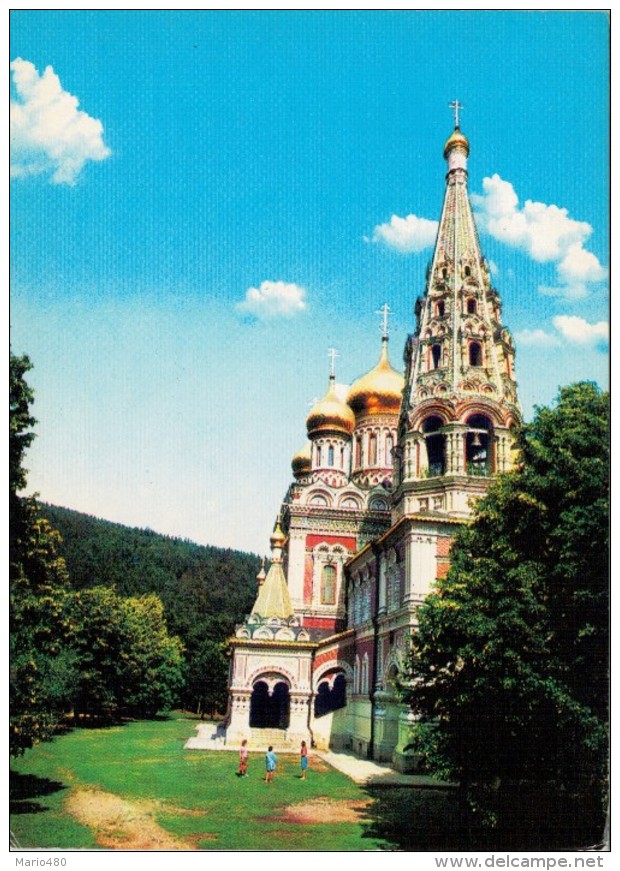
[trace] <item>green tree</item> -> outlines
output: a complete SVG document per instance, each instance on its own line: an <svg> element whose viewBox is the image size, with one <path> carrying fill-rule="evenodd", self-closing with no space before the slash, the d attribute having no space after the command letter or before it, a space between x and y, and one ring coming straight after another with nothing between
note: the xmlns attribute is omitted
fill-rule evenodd
<svg viewBox="0 0 620 871"><path fill-rule="evenodd" d="M111 588L96 587L75 592L73 603L73 642L80 661L80 675L74 693L74 709L76 713L102 717L115 717L122 713L137 716L151 716L159 710L169 709L176 703L182 684L184 667L181 642L168 634L161 601L153 594L136 597L121 597Z"/></svg>
<svg viewBox="0 0 620 871"><path fill-rule="evenodd" d="M23 464L24 453L34 437L31 429L35 422L30 412L33 394L24 377L31 367L28 357L18 357L10 354L10 422L9 427L10 461L9 500L10 520L10 753L18 755L38 741L48 738L66 707L70 688L75 681L76 667L75 657L66 643L69 630L66 587L68 579L65 563L59 552L60 538L40 514L34 498L21 498L18 493L26 484L26 474Z"/></svg>
<svg viewBox="0 0 620 871"><path fill-rule="evenodd" d="M523 428L521 468L498 479L475 508L473 522L456 536L450 569L418 611L419 625L414 635L408 701L421 718L413 742L431 768L445 777L460 781L472 800L494 816L501 805L501 785L525 781L558 790L558 795L579 795L592 801L603 798L606 773L608 700L609 418L608 396L589 381L561 389L555 408L538 408L533 423Z"/></svg>

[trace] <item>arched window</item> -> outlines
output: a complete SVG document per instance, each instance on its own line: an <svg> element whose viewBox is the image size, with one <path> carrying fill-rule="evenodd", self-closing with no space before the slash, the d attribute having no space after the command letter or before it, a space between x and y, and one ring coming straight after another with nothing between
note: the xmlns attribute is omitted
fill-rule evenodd
<svg viewBox="0 0 620 871"><path fill-rule="evenodd" d="M476 414L467 419L468 430L466 437L466 470L468 475L485 477L493 473L493 463L491 454L492 442L492 423L485 415Z"/></svg>
<svg viewBox="0 0 620 871"><path fill-rule="evenodd" d="M436 313L438 317L443 317L445 313L445 302L440 300L437 304L436 309Z"/></svg>
<svg viewBox="0 0 620 871"><path fill-rule="evenodd" d="M358 468L361 466L362 444L361 436L357 436L355 442L355 467Z"/></svg>
<svg viewBox="0 0 620 871"><path fill-rule="evenodd" d="M482 348L479 342L470 342L469 347L469 365L473 367L477 367L482 365Z"/></svg>
<svg viewBox="0 0 620 871"><path fill-rule="evenodd" d="M321 604L327 605L331 605L335 604L336 598L336 567L332 565L328 564L323 566L321 578Z"/></svg>
<svg viewBox="0 0 620 871"><path fill-rule="evenodd" d="M422 430L425 434L425 438L428 461L428 473L429 477L435 477L444 474L445 468L445 440L444 436L440 431L443 425L441 418L436 416L432 416L423 421Z"/></svg>
<svg viewBox="0 0 620 871"><path fill-rule="evenodd" d="M471 268L469 265L465 265L464 270L464 276L466 277L470 277L471 275Z"/></svg>
<svg viewBox="0 0 620 871"><path fill-rule="evenodd" d="M467 314L477 314L477 302L474 298L467 299Z"/></svg>
<svg viewBox="0 0 620 871"><path fill-rule="evenodd" d="M369 665L368 654L364 653L362 662L361 677L361 683L360 692L363 694L367 694L369 689L369 685L368 681L369 675Z"/></svg>
<svg viewBox="0 0 620 871"><path fill-rule="evenodd" d="M432 367L436 369L440 367L441 363L441 344L432 344L431 349Z"/></svg>
<svg viewBox="0 0 620 871"><path fill-rule="evenodd" d="M320 445L316 445L316 467L320 467L321 466L322 456L322 450Z"/></svg>
<svg viewBox="0 0 620 871"><path fill-rule="evenodd" d="M391 434L387 434L385 441L385 463L386 467L391 467L393 464L392 454L393 448L393 437Z"/></svg>
<svg viewBox="0 0 620 871"><path fill-rule="evenodd" d="M329 445L328 450L328 464L331 468L334 464L334 447L331 445Z"/></svg>
<svg viewBox="0 0 620 871"><path fill-rule="evenodd" d="M377 464L377 437L374 433L370 435L369 446L369 465L373 466Z"/></svg>

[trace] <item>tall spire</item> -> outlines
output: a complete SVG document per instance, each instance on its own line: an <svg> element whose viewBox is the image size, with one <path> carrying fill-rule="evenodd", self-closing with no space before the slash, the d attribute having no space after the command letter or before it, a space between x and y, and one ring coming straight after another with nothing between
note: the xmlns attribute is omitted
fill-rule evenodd
<svg viewBox="0 0 620 871"><path fill-rule="evenodd" d="M407 367L395 468L394 516L422 511L436 511L465 516L470 510L470 497L480 495L486 487L485 480L509 469L511 462L512 427L521 420L514 370L514 346L508 329L502 324L500 297L491 283L489 269L482 254L467 190L467 160L471 146L459 127L461 103L454 100L455 128L445 143L443 155L447 163L446 188L435 248L427 276L425 293L416 302L417 327L406 348Z"/></svg>
<svg viewBox="0 0 620 871"><path fill-rule="evenodd" d="M455 113L456 127L444 145L444 157L447 162L446 188L436 244L431 264L425 296L418 306L419 349L413 364L413 377L417 382L428 380L435 382L439 379L452 391L456 392L462 389L464 381L473 379L486 394L489 390L499 399L504 393L505 368L493 338L501 326L499 297L491 287L489 271L481 250L467 190L467 159L470 149L469 142L458 126L461 103L457 99L450 105Z"/></svg>

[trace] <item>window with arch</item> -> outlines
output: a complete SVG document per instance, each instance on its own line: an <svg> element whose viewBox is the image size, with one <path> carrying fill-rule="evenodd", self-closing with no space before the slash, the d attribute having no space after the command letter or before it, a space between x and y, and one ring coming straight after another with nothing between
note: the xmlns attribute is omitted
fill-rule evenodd
<svg viewBox="0 0 620 871"><path fill-rule="evenodd" d="M334 449L333 445L329 445L328 450L328 460L327 462L330 467L334 465Z"/></svg>
<svg viewBox="0 0 620 871"><path fill-rule="evenodd" d="M466 470L468 475L485 477L493 473L492 442L492 423L486 415L476 414L469 417L467 421L468 430L466 436Z"/></svg>
<svg viewBox="0 0 620 871"><path fill-rule="evenodd" d="M316 445L315 448L315 455L316 459L315 463L317 467L321 467L322 455L322 450L320 445Z"/></svg>
<svg viewBox="0 0 620 871"><path fill-rule="evenodd" d="M469 343L468 353L469 355L469 365L473 367L478 367L482 365L482 347L480 343L475 341Z"/></svg>
<svg viewBox="0 0 620 871"><path fill-rule="evenodd" d="M377 437L374 433L370 435L369 444L369 465L373 466L377 464Z"/></svg>
<svg viewBox="0 0 620 871"><path fill-rule="evenodd" d="M385 440L385 465L390 468L393 464L392 452L394 445L394 440L392 434L387 434Z"/></svg>
<svg viewBox="0 0 620 871"><path fill-rule="evenodd" d="M361 678L360 669L360 662L359 655L356 654L354 662L353 692L358 695L360 691L360 676Z"/></svg>
<svg viewBox="0 0 620 871"><path fill-rule="evenodd" d="M335 604L336 598L336 577L337 571L335 565L328 564L323 566L321 577L321 604L330 605Z"/></svg>
<svg viewBox="0 0 620 871"><path fill-rule="evenodd" d="M471 273L471 268L469 265L465 265L463 271L464 277L467 277L465 278L471 277L472 271Z"/></svg>
<svg viewBox="0 0 620 871"><path fill-rule="evenodd" d="M441 364L442 349L440 344L435 343L431 347L431 358L432 368L439 368Z"/></svg>
<svg viewBox="0 0 620 871"><path fill-rule="evenodd" d="M437 302L436 309L436 315L439 317L443 317L445 314L445 302L442 300Z"/></svg>
<svg viewBox="0 0 620 871"><path fill-rule="evenodd" d="M470 297L467 301L466 306L467 314L477 314L477 301Z"/></svg>
<svg viewBox="0 0 620 871"><path fill-rule="evenodd" d="M428 463L428 477L434 477L443 475L445 471L445 438L441 431L443 424L442 419L434 415L426 419L422 425L422 431L425 435L425 439Z"/></svg>
<svg viewBox="0 0 620 871"><path fill-rule="evenodd" d="M361 669L360 692L363 694L367 694L369 690L369 661L368 654L365 652L362 660Z"/></svg>
<svg viewBox="0 0 620 871"><path fill-rule="evenodd" d="M361 436L357 436L355 442L355 467L361 467L362 447L362 441Z"/></svg>

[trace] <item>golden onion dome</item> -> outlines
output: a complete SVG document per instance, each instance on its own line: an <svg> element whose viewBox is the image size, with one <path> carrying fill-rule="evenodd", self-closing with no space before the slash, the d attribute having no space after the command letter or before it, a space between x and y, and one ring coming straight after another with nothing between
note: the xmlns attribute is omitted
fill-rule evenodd
<svg viewBox="0 0 620 871"><path fill-rule="evenodd" d="M462 133L458 127L457 127L446 141L444 148L444 158L446 158L451 150L456 147L459 146L465 150L466 156L469 155L470 146L467 137Z"/></svg>
<svg viewBox="0 0 620 871"><path fill-rule="evenodd" d="M404 382L403 376L391 366L388 358L387 339L383 338L381 356L377 365L353 384L347 397L347 402L357 416L369 414L383 414L398 413L401 405Z"/></svg>
<svg viewBox="0 0 620 871"><path fill-rule="evenodd" d="M355 417L349 406L339 399L335 390L335 377L330 375L330 385L326 395L313 406L306 420L308 436L311 437L325 431L343 433L349 436L353 431L355 424Z"/></svg>
<svg viewBox="0 0 620 871"><path fill-rule="evenodd" d="M305 446L293 456L291 463L292 470L295 476L302 475L311 472L311 443L307 442Z"/></svg>
<svg viewBox="0 0 620 871"><path fill-rule="evenodd" d="M274 530L270 538L270 543L272 550L275 548L283 548L286 541L286 536L283 531L281 527L281 521L279 515L274 529Z"/></svg>

